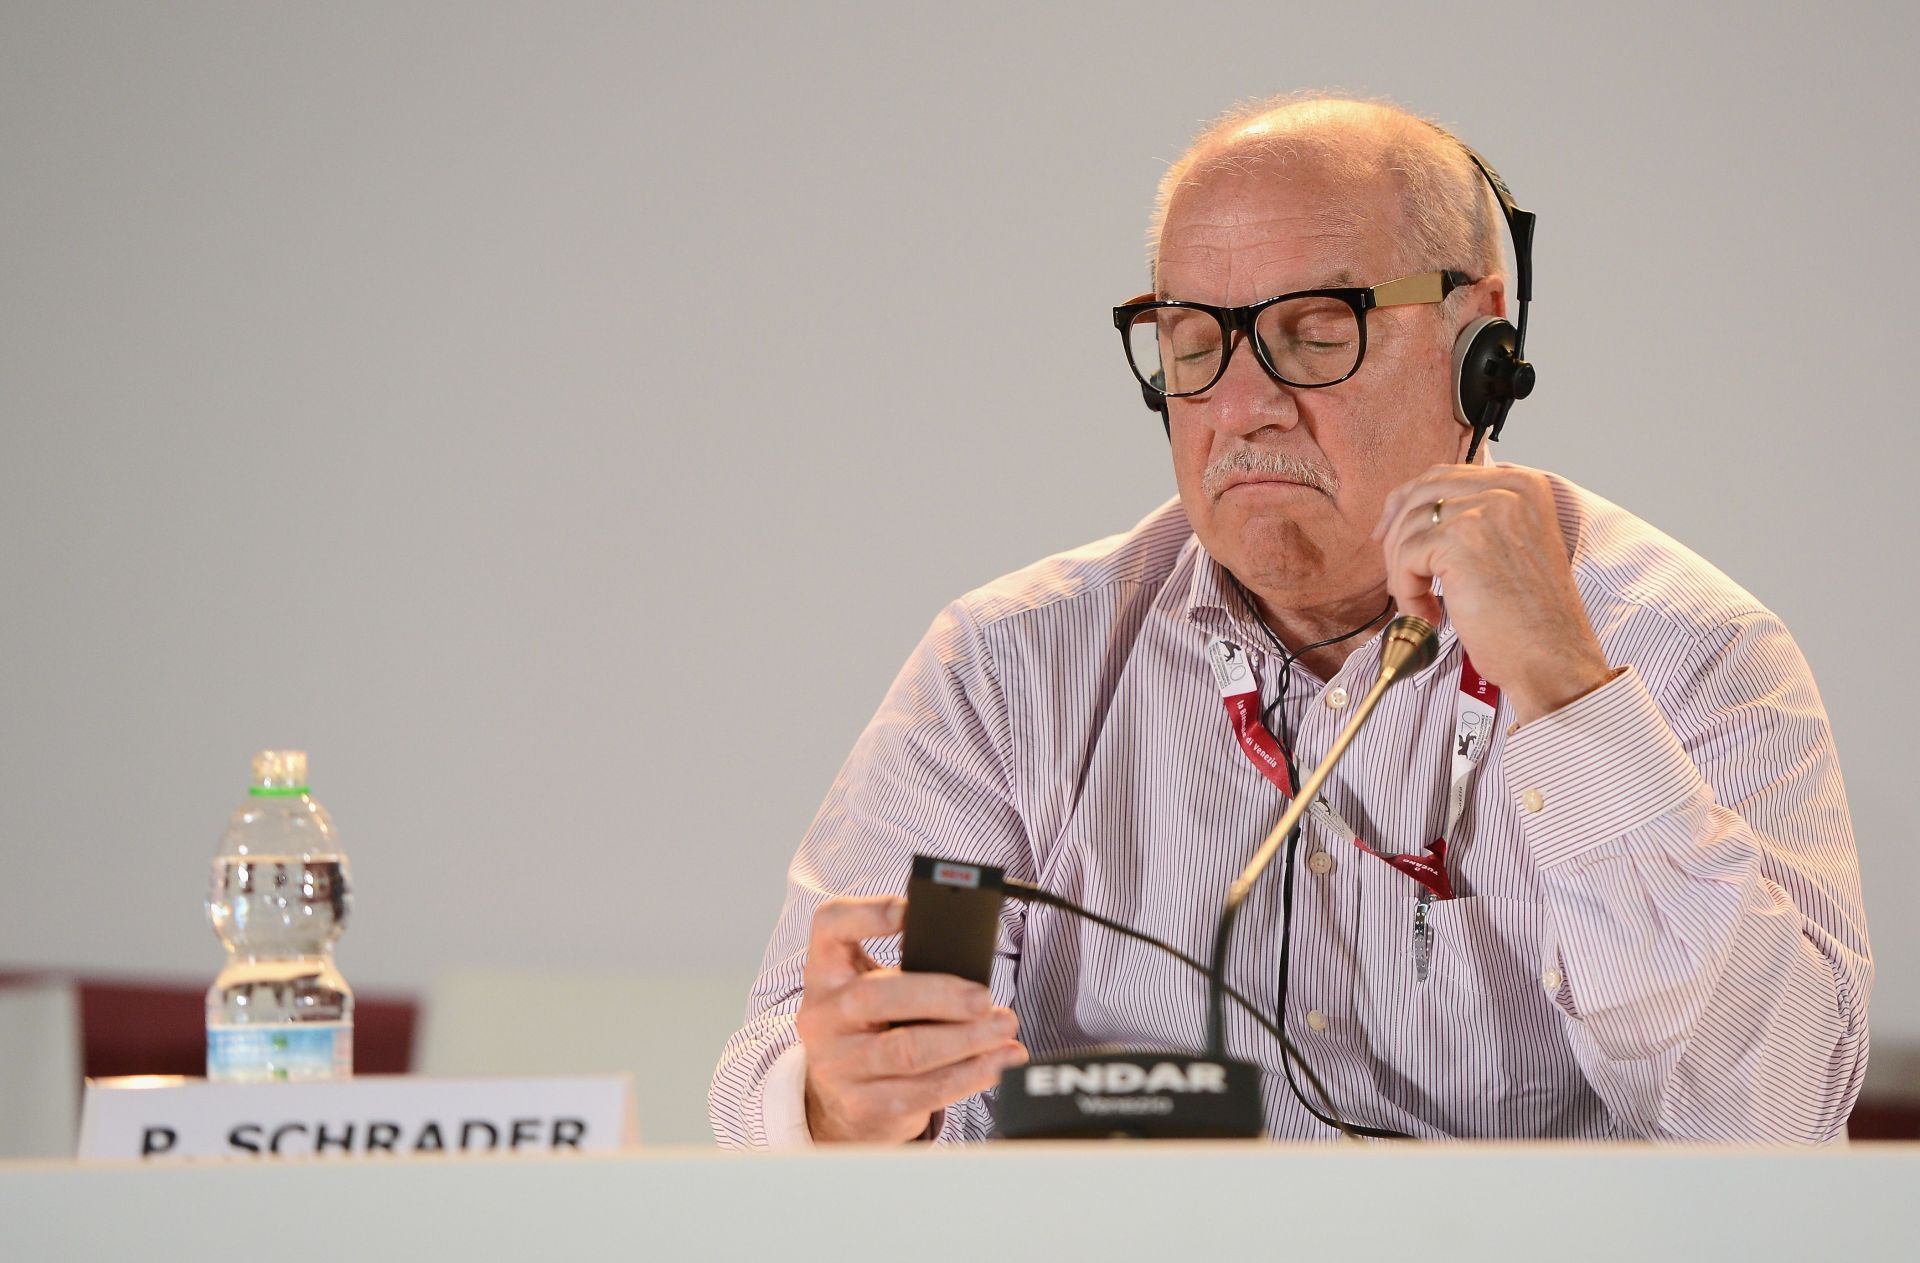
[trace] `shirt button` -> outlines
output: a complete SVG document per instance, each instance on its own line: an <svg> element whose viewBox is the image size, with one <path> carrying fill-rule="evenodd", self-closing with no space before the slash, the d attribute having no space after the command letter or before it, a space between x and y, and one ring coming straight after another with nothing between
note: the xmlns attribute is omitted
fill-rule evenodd
<svg viewBox="0 0 1920 1263"><path fill-rule="evenodd" d="M1337 710L1345 708L1349 701L1348 691L1342 686L1336 685L1325 694L1324 702L1328 708Z"/></svg>
<svg viewBox="0 0 1920 1263"><path fill-rule="evenodd" d="M1538 813L1544 808L1544 796L1535 788L1527 788L1521 795L1522 806L1528 813Z"/></svg>
<svg viewBox="0 0 1920 1263"><path fill-rule="evenodd" d="M1310 1009L1306 1015L1307 1024L1314 1032L1323 1032L1327 1030L1329 1024L1326 1015L1316 1009Z"/></svg>
<svg viewBox="0 0 1920 1263"><path fill-rule="evenodd" d="M1544 989L1550 993L1557 993L1562 983L1562 975L1556 968L1550 968L1543 972L1540 979Z"/></svg>
<svg viewBox="0 0 1920 1263"><path fill-rule="evenodd" d="M1324 876L1332 872L1335 866L1332 856L1325 851L1316 851L1309 857L1308 864L1310 871L1319 876Z"/></svg>

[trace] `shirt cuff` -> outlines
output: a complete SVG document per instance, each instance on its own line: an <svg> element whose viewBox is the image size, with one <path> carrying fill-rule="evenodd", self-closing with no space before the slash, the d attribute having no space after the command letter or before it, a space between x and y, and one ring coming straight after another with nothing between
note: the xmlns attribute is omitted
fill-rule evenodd
<svg viewBox="0 0 1920 1263"><path fill-rule="evenodd" d="M769 1151L790 1151L814 1147L807 1118L806 1099L806 1061L804 1044L795 1043L778 1055L762 1080L761 1095L762 1123ZM922 1142L936 1140L943 1130L946 1110L936 1110L926 1130L915 1139Z"/></svg>
<svg viewBox="0 0 1920 1263"><path fill-rule="evenodd" d="M769 1150L776 1151L810 1148L813 1144L807 1119L806 1096L806 1061L804 1044L796 1042L780 1054L769 1068L762 1082L761 1091L762 1122Z"/></svg>
<svg viewBox="0 0 1920 1263"><path fill-rule="evenodd" d="M1705 782L1631 665L1611 681L1571 703L1528 724L1511 735L1502 758L1503 775L1537 864L1544 868L1568 862L1595 847L1617 839L1682 806L1706 790Z"/></svg>

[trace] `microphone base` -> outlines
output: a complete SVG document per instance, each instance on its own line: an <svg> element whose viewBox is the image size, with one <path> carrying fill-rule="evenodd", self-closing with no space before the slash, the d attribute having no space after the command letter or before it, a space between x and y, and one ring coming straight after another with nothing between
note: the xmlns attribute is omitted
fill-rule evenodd
<svg viewBox="0 0 1920 1263"><path fill-rule="evenodd" d="M1112 1052L1053 1058L1013 1068L1002 1075L994 1106L996 1137L1007 1139L1094 1139L1116 1137L1148 1139L1255 1138L1264 1133L1260 1070L1253 1063L1188 1054Z"/></svg>

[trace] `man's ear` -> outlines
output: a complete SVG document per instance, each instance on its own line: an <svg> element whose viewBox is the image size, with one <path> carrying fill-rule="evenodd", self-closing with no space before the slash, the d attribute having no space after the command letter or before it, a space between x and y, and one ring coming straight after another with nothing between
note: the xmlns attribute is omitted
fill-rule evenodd
<svg viewBox="0 0 1920 1263"><path fill-rule="evenodd" d="M1465 301L1461 303L1456 312L1456 336L1477 318L1487 316L1509 319L1509 297L1506 276L1496 273L1474 282Z"/></svg>

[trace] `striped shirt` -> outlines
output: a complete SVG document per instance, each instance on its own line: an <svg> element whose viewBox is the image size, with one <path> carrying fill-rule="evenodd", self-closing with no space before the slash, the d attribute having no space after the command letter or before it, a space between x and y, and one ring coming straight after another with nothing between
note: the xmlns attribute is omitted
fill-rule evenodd
<svg viewBox="0 0 1920 1263"><path fill-rule="evenodd" d="M1428 1137L1545 1136L1824 1141L1840 1135L1864 1074L1872 970L1847 803L1827 719L1806 663L1781 622L1713 566L1615 505L1555 477L1558 516L1590 622L1618 675L1599 689L1517 731L1503 702L1446 858L1455 897L1432 904L1426 976L1413 963L1417 883L1310 817L1299 845L1286 1031L1347 1120ZM765 1147L795 1116L803 1066L794 1025L811 914L827 896L902 892L915 852L998 866L1206 959L1226 888L1283 811L1285 801L1236 744L1205 654L1214 635L1242 646L1271 704L1279 663L1255 620L1172 501L1127 533L1046 560L968 594L942 612L900 673L828 794L790 869L788 894L740 1029L724 1050L709 1096L715 1134L729 1147ZM1036 1058L1097 1046L1195 1050L1205 1047L1205 981L1162 953L1050 908L1007 904L992 986ZM1322 794L1380 852L1421 852L1444 824L1462 647L1444 623L1436 662L1389 691ZM1312 768L1378 671L1377 634L1325 681L1296 664L1284 708L1299 767ZM1228 980L1256 1000L1277 1001L1280 871L1276 863L1247 902L1232 947ZM1263 1067L1267 1134L1277 1138L1330 1138L1284 1086L1276 1042L1229 1008L1229 1052ZM943 1112L938 1140L980 1140L991 1132L990 1099L975 1096ZM868 945L877 961L897 963L894 939Z"/></svg>

